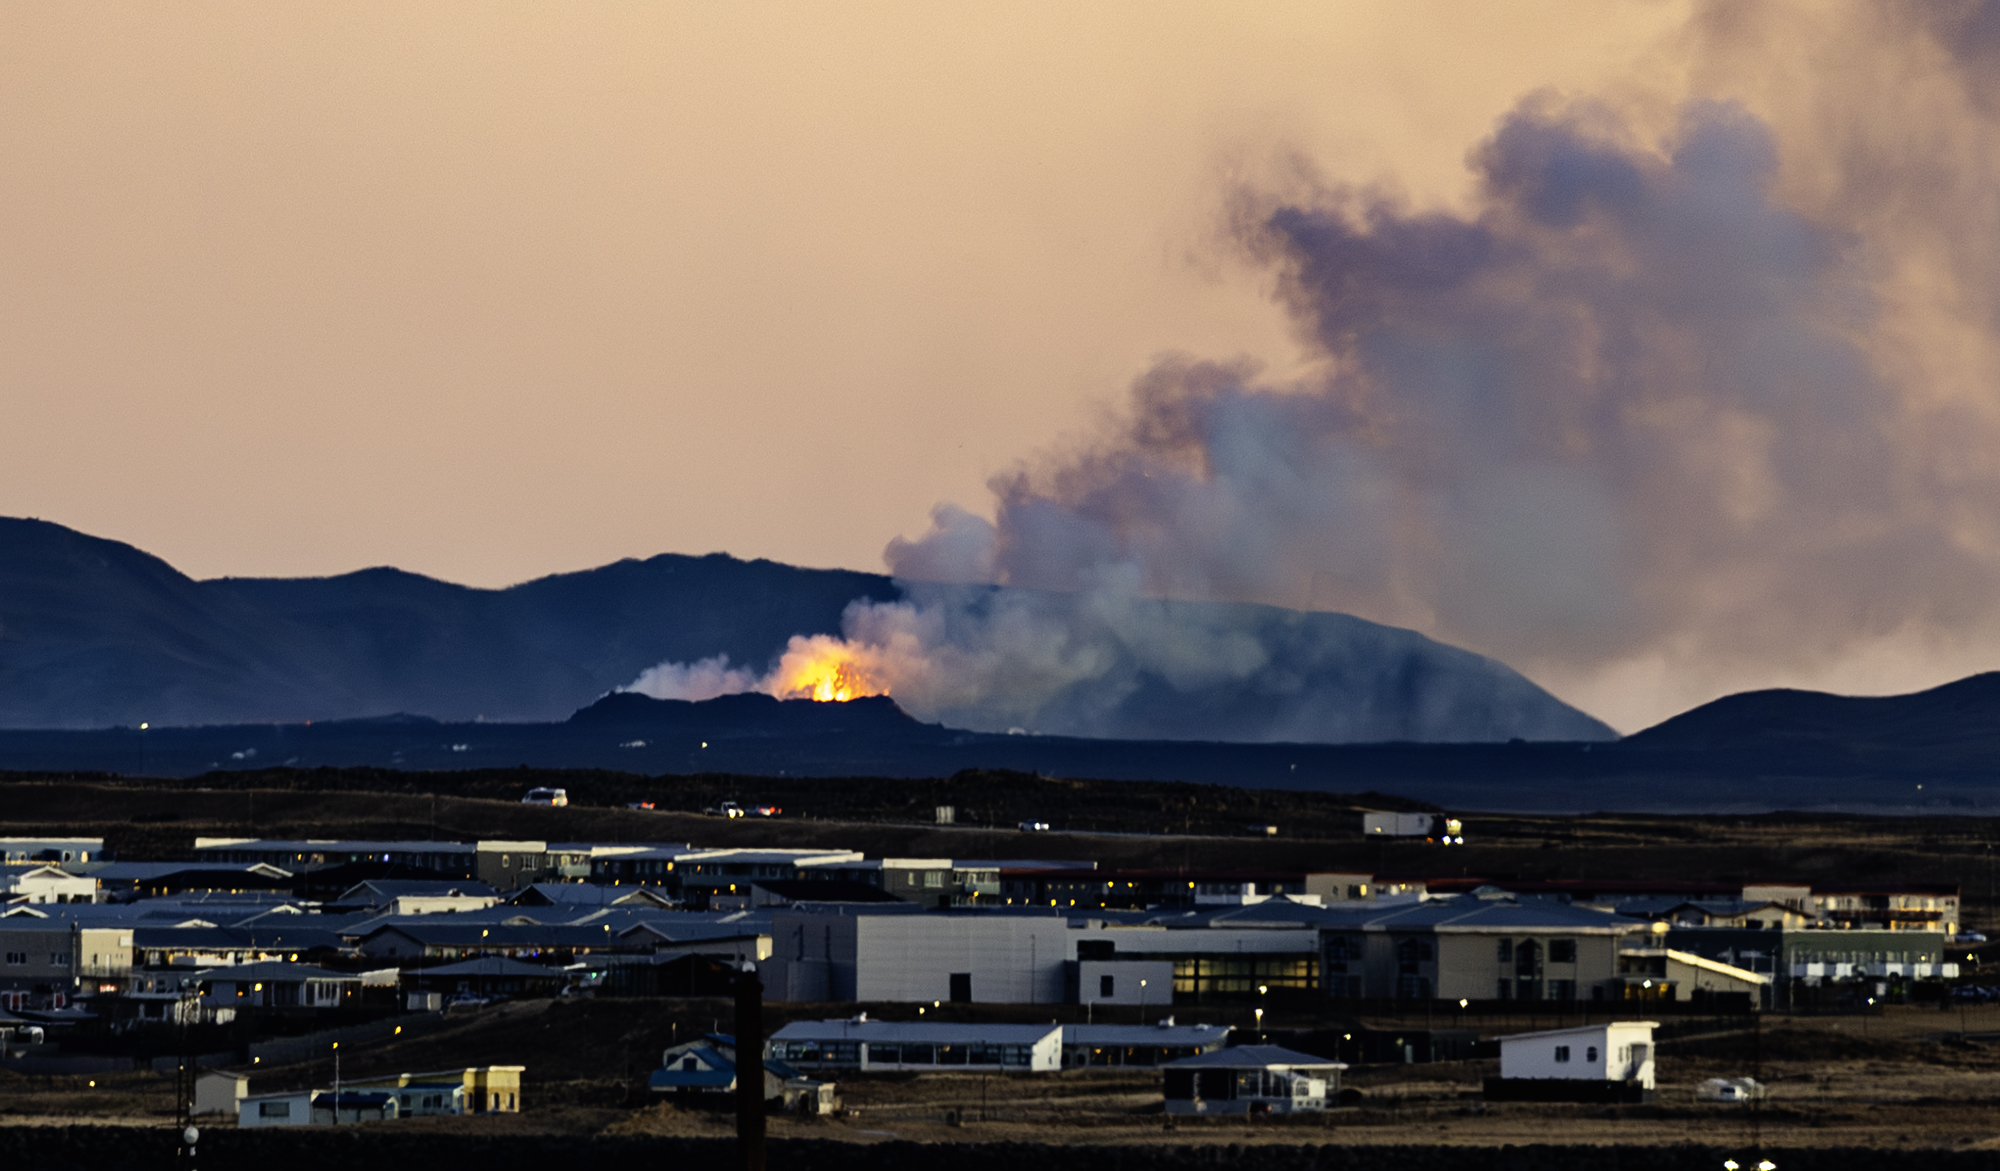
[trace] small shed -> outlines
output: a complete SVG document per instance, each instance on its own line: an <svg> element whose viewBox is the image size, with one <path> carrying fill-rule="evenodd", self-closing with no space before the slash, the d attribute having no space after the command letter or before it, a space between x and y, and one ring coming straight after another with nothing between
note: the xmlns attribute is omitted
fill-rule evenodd
<svg viewBox="0 0 2000 1171"><path fill-rule="evenodd" d="M1623 1021L1499 1037L1501 1075L1486 1080L1485 1095L1489 1100L1612 1102L1650 1102L1655 1088L1653 1033L1656 1021Z"/></svg>
<svg viewBox="0 0 2000 1171"><path fill-rule="evenodd" d="M1217 1049L1165 1065L1164 1099L1166 1113L1198 1115L1321 1112L1338 1092L1339 1074L1346 1064L1273 1046L1259 1045Z"/></svg>
<svg viewBox="0 0 2000 1171"><path fill-rule="evenodd" d="M244 1075L204 1069L196 1078L193 1111L197 1115L220 1114L236 1118L241 1103L248 1095L249 1078Z"/></svg>

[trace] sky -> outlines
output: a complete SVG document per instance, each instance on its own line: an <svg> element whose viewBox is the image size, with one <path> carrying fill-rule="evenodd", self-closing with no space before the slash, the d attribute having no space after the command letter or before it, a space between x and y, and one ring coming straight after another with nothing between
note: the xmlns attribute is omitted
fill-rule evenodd
<svg viewBox="0 0 2000 1171"><path fill-rule="evenodd" d="M196 576L325 574L384 564L487 587L657 552L724 552L809 565L1345 610L1491 653L1624 730L1743 686L1904 691L1988 667L2000 647L1999 298L1994 75L2000 24L1983 5L1424 4L1335 4L121 4L0 7L0 509L136 544Z"/></svg>

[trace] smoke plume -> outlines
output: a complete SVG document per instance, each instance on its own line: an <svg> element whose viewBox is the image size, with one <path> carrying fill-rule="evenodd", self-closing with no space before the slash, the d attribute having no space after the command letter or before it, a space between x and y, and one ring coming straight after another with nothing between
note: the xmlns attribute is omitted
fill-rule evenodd
<svg viewBox="0 0 2000 1171"><path fill-rule="evenodd" d="M1807 682L1873 692L1914 686L1987 665L2000 643L2000 76L2000 4L1714 7L1702 10L1672 61L1686 76L1675 96L1528 97L1469 156L1477 190L1466 208L1417 209L1372 190L1325 183L1236 193L1230 205L1234 245L1265 273L1318 363L1306 376L1269 379L1253 363L1171 355L1135 381L1126 412L1102 435L996 477L991 520L950 504L936 509L928 533L889 544L889 567L903 580L1010 585L1019 593L931 589L905 605L851 609L846 634L934 713L978 714L974 725L1041 718L1089 693L1079 724L1105 727L1136 693L1216 694L1271 685L1280 653L1274 630L1243 619L1192 619L1172 598L1336 611L1414 629L1514 664L1630 728L1731 688ZM1273 739L1303 726L1283 716Z"/></svg>

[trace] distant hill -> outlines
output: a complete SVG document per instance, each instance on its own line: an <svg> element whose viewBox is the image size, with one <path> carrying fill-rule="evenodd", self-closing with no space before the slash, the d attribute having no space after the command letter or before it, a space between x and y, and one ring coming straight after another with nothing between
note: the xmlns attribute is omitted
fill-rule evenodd
<svg viewBox="0 0 2000 1171"><path fill-rule="evenodd" d="M1622 750L1715 754L1765 766L1818 770L1837 767L1898 772L2000 771L2000 673L1983 673L1919 693L1882 697L1854 697L1802 690L1776 689L1733 694L1706 704L1623 739Z"/></svg>
<svg viewBox="0 0 2000 1171"><path fill-rule="evenodd" d="M879 575L707 556L664 555L539 579L504 589L474 589L383 567L326 578L194 580L141 550L39 521L0 518L0 727L62 729L323 722L405 712L448 722L557 722L665 661L691 662L719 655L754 671L762 671L796 634L837 633L849 602L901 600L900 583ZM957 601L967 616L1004 607L1100 642L1063 652L1100 665L1034 713L1036 730L1086 737L1275 742L1607 740L1612 732L1500 663L1407 631L1346 616L1237 605L1131 600L1119 623L1063 627L1078 607L1061 596L984 589ZM1015 721L973 706L925 715L956 725L1003 731ZM1254 661L1247 673L1208 672L1204 646Z"/></svg>

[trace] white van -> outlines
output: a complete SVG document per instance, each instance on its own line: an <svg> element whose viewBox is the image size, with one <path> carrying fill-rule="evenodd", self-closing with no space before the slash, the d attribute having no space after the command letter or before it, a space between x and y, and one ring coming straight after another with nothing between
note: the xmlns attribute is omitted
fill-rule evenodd
<svg viewBox="0 0 2000 1171"><path fill-rule="evenodd" d="M566 790L559 788L546 788L538 787L530 790L522 800L523 804L559 807L568 805Z"/></svg>

